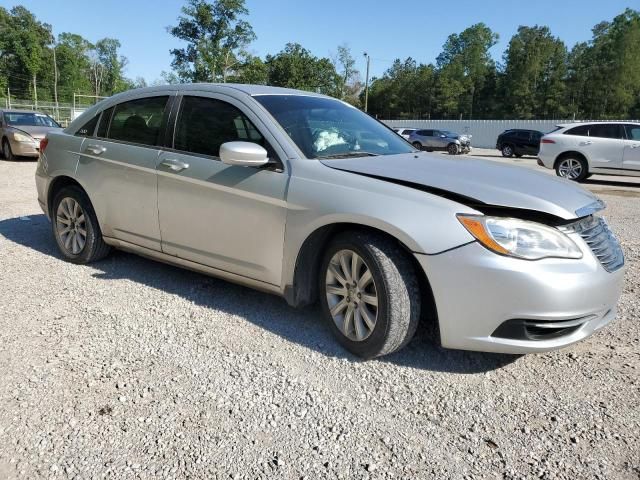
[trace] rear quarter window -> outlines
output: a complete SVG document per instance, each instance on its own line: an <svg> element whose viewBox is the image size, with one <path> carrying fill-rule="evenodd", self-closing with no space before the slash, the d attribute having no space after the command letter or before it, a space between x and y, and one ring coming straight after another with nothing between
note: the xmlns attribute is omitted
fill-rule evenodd
<svg viewBox="0 0 640 480"><path fill-rule="evenodd" d="M88 137L93 136L99 119L101 114L97 114L90 120L77 130L75 134L77 136Z"/></svg>

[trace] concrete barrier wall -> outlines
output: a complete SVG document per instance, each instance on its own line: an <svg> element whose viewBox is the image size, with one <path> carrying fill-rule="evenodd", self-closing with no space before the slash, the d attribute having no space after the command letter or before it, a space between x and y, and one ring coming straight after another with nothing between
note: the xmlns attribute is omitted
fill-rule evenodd
<svg viewBox="0 0 640 480"><path fill-rule="evenodd" d="M462 134L472 134L471 142L473 146L481 148L495 148L497 138L499 134L506 130L515 128L537 130L545 133L554 129L556 125L573 122L573 120L383 120L383 122L392 127L399 127L447 130Z"/></svg>

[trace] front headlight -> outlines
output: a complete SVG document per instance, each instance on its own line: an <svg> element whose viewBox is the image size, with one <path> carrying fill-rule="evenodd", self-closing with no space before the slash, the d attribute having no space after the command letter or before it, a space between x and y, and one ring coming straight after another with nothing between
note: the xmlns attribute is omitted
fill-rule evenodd
<svg viewBox="0 0 640 480"><path fill-rule="evenodd" d="M13 133L13 137L15 141L22 142L34 142L35 140L31 137L28 135L23 134L19 133L15 132L17 133Z"/></svg>
<svg viewBox="0 0 640 480"><path fill-rule="evenodd" d="M496 217L477 215L460 215L456 216L462 224L483 246L496 253L523 259L534 260L551 257L577 259L582 258L582 253L578 246L566 235L557 229L539 223L511 218Z"/></svg>

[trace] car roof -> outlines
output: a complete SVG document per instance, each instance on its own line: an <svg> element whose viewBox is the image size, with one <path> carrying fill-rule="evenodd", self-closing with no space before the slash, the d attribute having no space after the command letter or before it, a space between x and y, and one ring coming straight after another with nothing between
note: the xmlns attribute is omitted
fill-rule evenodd
<svg viewBox="0 0 640 480"><path fill-rule="evenodd" d="M247 94L251 96L268 95L294 95L333 98L318 93L287 88L267 86L263 85L240 84L228 83L193 83L189 84L175 84L140 88L127 91L110 98L122 96L127 96L135 92L141 94L147 93L172 92L177 90L188 91L219 91L220 88L227 89L233 89Z"/></svg>
<svg viewBox="0 0 640 480"><path fill-rule="evenodd" d="M46 115L46 114L40 111L33 110L19 109L0 109L0 112L5 113L35 113L39 114Z"/></svg>
<svg viewBox="0 0 640 480"><path fill-rule="evenodd" d="M604 124L636 124L640 122L636 120L632 120L622 121L618 120L614 121L602 120L598 121L574 122L558 124L555 127L566 128L585 125Z"/></svg>

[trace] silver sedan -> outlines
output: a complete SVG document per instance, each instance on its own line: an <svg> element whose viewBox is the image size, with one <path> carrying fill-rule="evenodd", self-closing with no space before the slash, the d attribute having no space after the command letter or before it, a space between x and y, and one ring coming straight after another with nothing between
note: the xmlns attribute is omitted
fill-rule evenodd
<svg viewBox="0 0 640 480"><path fill-rule="evenodd" d="M329 328L348 350L367 359L394 352L411 341L419 321L436 323L443 347L521 354L554 349L579 341L609 323L615 316L623 278L624 258L618 242L599 213L605 205L581 186L526 169L474 159L453 159L418 151L384 125L344 102L312 93L259 86L198 84L146 88L117 95L88 110L63 131L49 133L36 173L39 203L52 222L52 233L64 258L80 264L100 260L114 247L281 295L294 307L320 301Z"/></svg>

